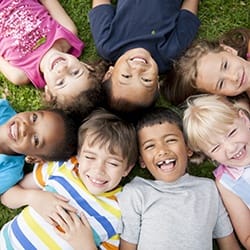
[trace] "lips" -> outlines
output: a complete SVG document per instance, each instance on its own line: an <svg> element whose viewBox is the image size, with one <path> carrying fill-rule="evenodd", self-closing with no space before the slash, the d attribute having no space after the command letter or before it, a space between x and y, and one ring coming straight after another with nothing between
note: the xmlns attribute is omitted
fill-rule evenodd
<svg viewBox="0 0 250 250"><path fill-rule="evenodd" d="M142 57L137 57L139 56L135 57L134 57L130 59L132 62L137 62L141 63L146 64L148 63L146 59Z"/></svg>
<svg viewBox="0 0 250 250"><path fill-rule="evenodd" d="M58 57L60 58L56 58L52 63L51 66L51 70L53 70L57 64L63 61L65 61L62 57Z"/></svg>
<svg viewBox="0 0 250 250"><path fill-rule="evenodd" d="M157 162L157 166L162 170L166 172L172 171L174 169L176 162L176 160L174 159L168 159L161 161Z"/></svg>
<svg viewBox="0 0 250 250"><path fill-rule="evenodd" d="M18 138L18 128L16 123L14 122L10 125L9 130L9 135L12 140L16 141Z"/></svg>
<svg viewBox="0 0 250 250"><path fill-rule="evenodd" d="M236 153L232 158L234 160L241 160L245 155L246 150L245 145L241 150Z"/></svg>

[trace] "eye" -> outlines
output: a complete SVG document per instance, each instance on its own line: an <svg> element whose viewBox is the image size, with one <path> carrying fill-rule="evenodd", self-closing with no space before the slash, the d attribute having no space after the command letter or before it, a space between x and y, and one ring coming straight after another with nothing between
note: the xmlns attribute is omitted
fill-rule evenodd
<svg viewBox="0 0 250 250"><path fill-rule="evenodd" d="M130 78L130 75L125 74L121 74L122 76L122 77L126 78Z"/></svg>
<svg viewBox="0 0 250 250"><path fill-rule="evenodd" d="M145 146L144 149L145 150L149 150L153 148L154 146L154 144L149 144Z"/></svg>
<svg viewBox="0 0 250 250"><path fill-rule="evenodd" d="M151 79L143 78L144 77L141 78L144 82L148 82L146 83L151 82L153 81Z"/></svg>
<svg viewBox="0 0 250 250"><path fill-rule="evenodd" d="M112 167L118 167L120 165L118 163L114 162L107 162L108 165Z"/></svg>
<svg viewBox="0 0 250 250"><path fill-rule="evenodd" d="M171 144L177 142L177 139L173 138L169 138L171 139L166 139L166 143L169 144Z"/></svg>
<svg viewBox="0 0 250 250"><path fill-rule="evenodd" d="M75 70L73 71L72 71L71 75L74 76L78 75L79 74L79 70Z"/></svg>
<svg viewBox="0 0 250 250"><path fill-rule="evenodd" d="M96 158L94 156L86 155L83 156L88 160L94 160Z"/></svg>
<svg viewBox="0 0 250 250"><path fill-rule="evenodd" d="M39 144L39 139L37 135L34 135L33 139L34 141L34 145L37 147Z"/></svg>
<svg viewBox="0 0 250 250"><path fill-rule="evenodd" d="M32 113L32 122L35 123L38 117L36 113Z"/></svg>
<svg viewBox="0 0 250 250"><path fill-rule="evenodd" d="M216 145L213 149L212 147L211 153L214 153L218 151L219 149L219 145Z"/></svg>
<svg viewBox="0 0 250 250"><path fill-rule="evenodd" d="M235 135L237 131L236 127L235 129L234 129L231 131L230 132L228 135L228 137L231 137Z"/></svg>
<svg viewBox="0 0 250 250"><path fill-rule="evenodd" d="M56 85L59 86L63 85L64 84L64 80L60 80L58 81L57 81Z"/></svg>
<svg viewBox="0 0 250 250"><path fill-rule="evenodd" d="M228 61L224 62L223 67L223 68L225 71L228 67L228 62L226 62Z"/></svg>
<svg viewBox="0 0 250 250"><path fill-rule="evenodd" d="M220 81L218 87L219 85L219 89L222 89L224 84L224 81L222 80Z"/></svg>

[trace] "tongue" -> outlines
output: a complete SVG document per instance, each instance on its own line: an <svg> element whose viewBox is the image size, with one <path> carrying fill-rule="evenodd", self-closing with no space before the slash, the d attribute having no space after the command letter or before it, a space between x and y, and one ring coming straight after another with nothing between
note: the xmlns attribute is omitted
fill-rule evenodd
<svg viewBox="0 0 250 250"><path fill-rule="evenodd" d="M166 171L171 170L174 166L174 162L170 162L172 163L165 164L165 163L161 165L160 169L161 167L161 169Z"/></svg>

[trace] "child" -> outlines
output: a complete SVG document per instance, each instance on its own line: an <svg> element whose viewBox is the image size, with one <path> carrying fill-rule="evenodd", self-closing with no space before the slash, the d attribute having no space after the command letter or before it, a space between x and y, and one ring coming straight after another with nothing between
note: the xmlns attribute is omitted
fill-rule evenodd
<svg viewBox="0 0 250 250"><path fill-rule="evenodd" d="M240 249L234 236L232 227L213 180L189 175L186 171L188 161L188 157L193 154L186 145L182 130L182 123L180 118L174 111L164 108L159 107L153 109L138 121L137 128L136 126L141 166L148 169L155 180L146 179L137 177L124 187L123 191L119 196L119 203L121 207L124 229L121 235L121 244L120 249L141 249L145 250L150 249L198 249L212 249L213 238L217 239L220 249L233 250Z"/></svg>
<svg viewBox="0 0 250 250"><path fill-rule="evenodd" d="M151 0L138 1L128 0L117 1L117 7L113 6L110 0L93 0L92 5L93 9L89 12L90 25L96 47L100 56L114 64L107 72L104 78L104 85L105 91L108 97L109 105L115 110L127 112L138 109L147 107L154 103L158 95L158 74L166 73L171 67L172 61L184 51L194 38L197 32L200 23L197 17L198 0L154 1L153 6Z"/></svg>
<svg viewBox="0 0 250 250"><path fill-rule="evenodd" d="M86 90L92 89L93 91L105 73L105 70L98 79L94 68L90 65L79 61L77 58L81 54L83 47L83 43L76 35L77 31L73 22L57 0L46 1L30 0L0 1L0 71L9 80L17 85L22 85L31 81L36 88L44 88L47 102L58 103L58 108L69 106L71 110L77 107L73 102L75 98L79 101L78 96L87 95ZM92 99L86 100L82 97L83 104L87 103ZM86 105L81 105L82 110Z"/></svg>
<svg viewBox="0 0 250 250"><path fill-rule="evenodd" d="M187 102L187 107L185 111L183 120L184 124L184 129L188 137L190 148L196 151L201 152L220 164L214 172L216 178L216 182L230 217L235 230L241 243L248 249L250 248L250 194L249 190L250 182L250 167L250 128L249 113L242 109L237 108L235 104L231 102L223 96L209 95L203 95L201 96L189 98Z"/></svg>
<svg viewBox="0 0 250 250"><path fill-rule="evenodd" d="M73 157L65 162L52 162L36 165L33 174L33 182L36 182L39 187L44 187L45 190L58 193L69 199L70 204L76 208L79 212L83 212L87 218L91 226L96 245L101 249L118 249L119 241L119 234L121 231L121 213L117 202L116 197L121 191L121 187L117 187L122 178L127 175L135 163L137 156L137 147L135 130L133 126L114 115L105 111L98 110L92 113L88 119L82 124L79 130L79 142L77 158ZM1 247L8 250L8 245L11 245L13 249L73 249L78 244L77 239L70 242L71 246L57 234L54 227L48 223L29 205L15 218L3 227L1 233ZM66 229L58 227L61 230L67 232ZM22 233L22 237L18 236Z"/></svg>
<svg viewBox="0 0 250 250"><path fill-rule="evenodd" d="M34 160L62 160L67 159L75 152L77 141L76 134L76 128L73 121L60 110L44 110L23 112L16 114L9 104L7 100L0 99L0 110L1 114L0 127L0 178L1 182L0 189L0 195L1 195L20 180L23 178L24 155L26 155Z"/></svg>
<svg viewBox="0 0 250 250"><path fill-rule="evenodd" d="M166 80L166 84L162 84L162 92L166 99L175 104L181 104L188 96L199 93L210 93L228 96L235 96L244 92L247 92L248 96L250 95L250 61L247 61L250 51L250 29L236 29L228 32L232 37L231 41L226 34L218 41L204 41L206 40L195 41L189 49L175 62L173 71L169 75ZM239 39L232 39L236 37Z"/></svg>

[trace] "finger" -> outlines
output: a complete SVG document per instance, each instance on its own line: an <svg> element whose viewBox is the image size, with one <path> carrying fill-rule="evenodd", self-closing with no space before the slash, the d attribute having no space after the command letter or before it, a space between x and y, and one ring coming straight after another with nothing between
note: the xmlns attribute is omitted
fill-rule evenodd
<svg viewBox="0 0 250 250"><path fill-rule="evenodd" d="M62 195L56 193L54 194L56 198L60 199L60 200L68 202L69 200L69 199Z"/></svg>
<svg viewBox="0 0 250 250"><path fill-rule="evenodd" d="M74 207L68 203L63 202L65 203L60 203L60 205L64 210L69 211L76 213L77 213L77 208Z"/></svg>
<svg viewBox="0 0 250 250"><path fill-rule="evenodd" d="M91 227L87 218L83 212L82 211L79 215L82 222L86 227L91 228Z"/></svg>

